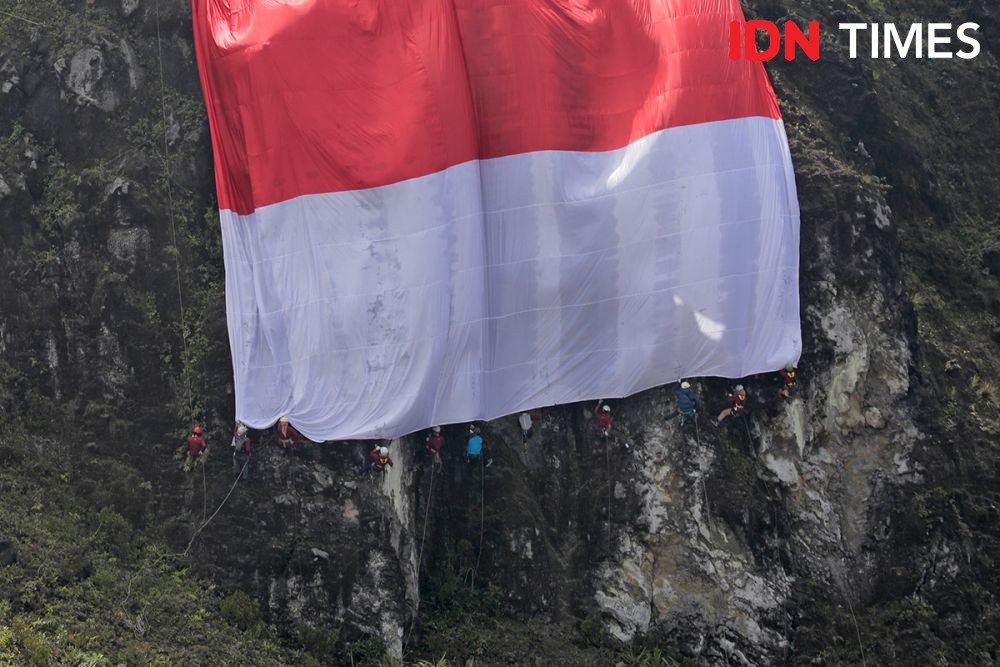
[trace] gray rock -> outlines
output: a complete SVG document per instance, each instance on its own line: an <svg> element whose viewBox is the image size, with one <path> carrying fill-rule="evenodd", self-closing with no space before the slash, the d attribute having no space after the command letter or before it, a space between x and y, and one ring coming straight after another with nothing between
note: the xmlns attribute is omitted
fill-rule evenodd
<svg viewBox="0 0 1000 667"><path fill-rule="evenodd" d="M865 423L869 428L876 429L883 429L886 425L885 420L880 410L875 407L870 407L865 410L864 415Z"/></svg>
<svg viewBox="0 0 1000 667"><path fill-rule="evenodd" d="M103 53L97 47L87 47L76 52L72 57L69 63L66 84L69 89L81 102L90 104L106 112L114 111L120 101L118 96L114 91L100 85L106 73Z"/></svg>

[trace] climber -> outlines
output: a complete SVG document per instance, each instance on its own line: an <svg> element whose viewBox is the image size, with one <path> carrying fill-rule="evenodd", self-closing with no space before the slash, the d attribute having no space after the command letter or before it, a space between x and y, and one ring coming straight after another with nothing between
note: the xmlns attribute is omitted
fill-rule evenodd
<svg viewBox="0 0 1000 667"><path fill-rule="evenodd" d="M597 427L601 430L601 438L607 438L610 432L613 422L610 405L604 404L602 398L597 404L594 411L595 419Z"/></svg>
<svg viewBox="0 0 1000 667"><path fill-rule="evenodd" d="M694 418L700 404L700 400L690 387L690 383L682 380L675 390L678 402L678 409L681 415L686 418Z"/></svg>
<svg viewBox="0 0 1000 667"><path fill-rule="evenodd" d="M249 462L251 454L251 442L246 425L237 421L234 431L231 445L233 449L233 471L239 476L242 470L242 478L249 480L250 471Z"/></svg>
<svg viewBox="0 0 1000 667"><path fill-rule="evenodd" d="M747 396L743 385L739 384L734 387L734 392L727 394L727 399L732 405L721 412L718 417L718 423L720 423L728 417L731 416L742 414L746 408Z"/></svg>
<svg viewBox="0 0 1000 667"><path fill-rule="evenodd" d="M197 425L192 430L191 434L187 439L187 456L183 468L185 472L190 472L196 462L204 462L203 454L207 457L208 446L202 435L202 428Z"/></svg>
<svg viewBox="0 0 1000 667"><path fill-rule="evenodd" d="M792 390L797 386L797 370L793 363L787 363L784 369L779 370L779 374L783 382L783 386L779 391L779 395L785 398L790 398Z"/></svg>
<svg viewBox="0 0 1000 667"><path fill-rule="evenodd" d="M527 412L523 412L518 416L518 421L522 434L522 443L526 448L528 440L533 436L533 420L531 415Z"/></svg>
<svg viewBox="0 0 1000 667"><path fill-rule="evenodd" d="M429 434L425 437L424 448L416 456L422 459L428 456L432 457L433 462L436 466L441 464L440 452L445 442L440 426L434 426Z"/></svg>
<svg viewBox="0 0 1000 667"><path fill-rule="evenodd" d="M470 424L467 446L466 457L466 463L477 461L482 457L484 462L484 466L487 467L491 465L493 461L489 455L479 428Z"/></svg>
<svg viewBox="0 0 1000 667"><path fill-rule="evenodd" d="M393 465L393 461L389 456L389 448L383 445L374 447L369 454L369 460L362 465L360 472L363 475L368 475L374 468L379 472L384 472L388 467Z"/></svg>
<svg viewBox="0 0 1000 667"><path fill-rule="evenodd" d="M286 457L291 457L293 447L297 444L301 435L289 422L287 416L283 416L279 418L277 427L278 443L283 450Z"/></svg>

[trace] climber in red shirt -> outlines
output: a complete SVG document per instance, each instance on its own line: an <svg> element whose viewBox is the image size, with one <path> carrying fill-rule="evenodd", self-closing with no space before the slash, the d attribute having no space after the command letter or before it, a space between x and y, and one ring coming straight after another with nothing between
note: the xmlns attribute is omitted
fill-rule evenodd
<svg viewBox="0 0 1000 667"><path fill-rule="evenodd" d="M283 416L279 418L277 427L278 443L283 450L286 457L291 457L292 449L299 441L301 435L289 422L287 416Z"/></svg>
<svg viewBox="0 0 1000 667"><path fill-rule="evenodd" d="M746 408L747 396L745 389L740 383L734 388L734 392L727 394L727 400L731 403L731 407L727 408L720 413L718 417L719 424L725 419L730 416L742 414Z"/></svg>
<svg viewBox="0 0 1000 667"><path fill-rule="evenodd" d="M362 474L368 474L374 469L380 472L384 472L386 468L393 465L393 461L389 456L389 449L385 446L380 446L372 449L369 455L369 460L362 465L360 472Z"/></svg>
<svg viewBox="0 0 1000 667"><path fill-rule="evenodd" d="M611 430L613 421L611 413L611 409L610 405L604 404L603 399L598 401L594 411L596 425L601 431L601 438L607 438Z"/></svg>
<svg viewBox="0 0 1000 667"><path fill-rule="evenodd" d="M202 428L196 425L192 430L191 434L187 439L187 456L184 466L184 471L189 472L194 464L198 461L202 459L202 455L207 453L208 446L202 435Z"/></svg>
<svg viewBox="0 0 1000 667"><path fill-rule="evenodd" d="M430 455L436 465L441 465L440 452L444 445L445 441L440 426L434 426L429 434L426 436L423 450L418 452L417 456L422 459Z"/></svg>

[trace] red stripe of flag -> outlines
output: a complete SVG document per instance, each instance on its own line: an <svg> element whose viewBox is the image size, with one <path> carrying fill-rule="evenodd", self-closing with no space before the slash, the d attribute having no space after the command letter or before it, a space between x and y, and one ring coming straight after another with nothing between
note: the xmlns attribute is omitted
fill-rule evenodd
<svg viewBox="0 0 1000 667"><path fill-rule="evenodd" d="M728 59L729 21L744 19L737 0L409 0L403 3L368 0L192 0L199 64L211 124L220 208L243 213L297 196L374 187L426 175L469 160L545 150L604 151L617 149L653 132L679 126L752 116L781 117L762 64Z"/></svg>

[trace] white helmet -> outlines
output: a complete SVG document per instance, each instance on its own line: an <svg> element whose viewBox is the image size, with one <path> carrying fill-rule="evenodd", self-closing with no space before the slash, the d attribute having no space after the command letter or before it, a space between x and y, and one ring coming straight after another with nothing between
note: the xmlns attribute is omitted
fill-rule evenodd
<svg viewBox="0 0 1000 667"><path fill-rule="evenodd" d="M690 383L686 381L682 381L679 386L683 389L689 389L690 387Z"/></svg>
<svg viewBox="0 0 1000 667"><path fill-rule="evenodd" d="M603 407L603 411L608 412L612 411L611 410L611 408L609 405L605 404Z"/></svg>
<svg viewBox="0 0 1000 667"><path fill-rule="evenodd" d="M431 430L435 433L440 433L441 431L441 427L439 426L434 426Z"/></svg>
<svg viewBox="0 0 1000 667"><path fill-rule="evenodd" d="M745 391L743 385L741 384L737 384L735 387L735 391L737 392L741 392Z"/></svg>
<svg viewBox="0 0 1000 667"><path fill-rule="evenodd" d="M287 416L281 416L278 421L281 423L286 423L289 421Z"/></svg>
<svg viewBox="0 0 1000 667"><path fill-rule="evenodd" d="M379 452L381 456L388 456L389 452L388 448L384 446L383 446L379 448Z"/></svg>
<svg viewBox="0 0 1000 667"><path fill-rule="evenodd" d="M245 425L241 424L237 427L237 434L240 435L245 435L247 431L247 427Z"/></svg>

